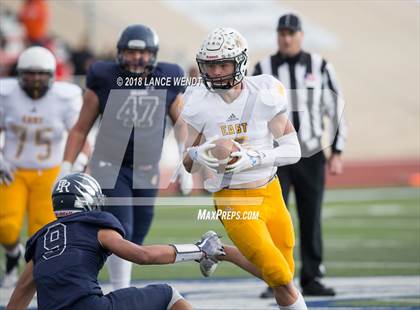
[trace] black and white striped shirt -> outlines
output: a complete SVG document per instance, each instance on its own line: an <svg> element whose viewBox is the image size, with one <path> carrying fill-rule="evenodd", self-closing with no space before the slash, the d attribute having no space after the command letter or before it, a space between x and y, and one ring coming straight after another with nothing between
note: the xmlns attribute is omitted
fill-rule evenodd
<svg viewBox="0 0 420 310"><path fill-rule="evenodd" d="M281 81L288 90L291 118L298 133L302 151L302 157L307 157L313 155L322 149L321 141L324 130L324 115L330 119L330 143L333 153L340 153L344 149L346 137L346 127L343 115L344 107L344 101L341 95L332 65L317 54L311 54L303 51L294 57L285 57L278 53L264 59L256 64L253 75L266 74L272 75Z"/></svg>

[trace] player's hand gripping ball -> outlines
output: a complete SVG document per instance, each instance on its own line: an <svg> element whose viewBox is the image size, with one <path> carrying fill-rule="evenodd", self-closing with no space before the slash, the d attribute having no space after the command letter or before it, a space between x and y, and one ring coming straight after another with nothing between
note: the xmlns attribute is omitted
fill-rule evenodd
<svg viewBox="0 0 420 310"><path fill-rule="evenodd" d="M220 138L212 143L216 146L208 151L210 155L215 158L219 160L219 165L216 169L218 173L224 173L227 165L230 165L234 163L238 160L238 157L231 156L231 153L239 151L238 147L236 145L233 140L224 138Z"/></svg>

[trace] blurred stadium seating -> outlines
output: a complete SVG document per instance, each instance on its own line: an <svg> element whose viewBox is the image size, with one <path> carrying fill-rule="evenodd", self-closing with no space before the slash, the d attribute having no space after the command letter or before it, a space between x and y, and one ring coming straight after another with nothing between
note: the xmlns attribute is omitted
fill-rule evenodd
<svg viewBox="0 0 420 310"><path fill-rule="evenodd" d="M275 50L274 27L279 15L290 10L301 14L304 23L305 45L308 49L319 52L334 63L344 92L346 104L345 111L350 131L347 149L345 153L346 173L339 177L333 177L328 180L329 186L366 186L415 185L415 174L419 172L418 159L420 155L419 118L419 56L418 3L406 1L374 2L354 3L350 1L342 3L267 1L261 6L251 2L194 2L172 1L149 2L145 1L72 1L48 1L50 12L49 29L63 64L71 63L71 50L77 50L85 40L88 48L92 50L97 58L113 57L115 42L121 30L129 23L144 23L153 26L159 33L161 46L159 54L160 59L177 62L187 70L194 60L194 54L202 37L209 29L222 25L236 27L248 38L250 45L251 65L259 59ZM1 19L1 29L8 37L7 50L2 49L2 65L12 62L22 47L22 29L11 21L13 14ZM5 15L6 10L16 15L19 10L21 2L4 0L1 14ZM166 167L173 167L174 160L168 155L175 144L169 143L161 163ZM370 170L372 176L367 182L362 173ZM73 79L83 84L83 75Z"/></svg>

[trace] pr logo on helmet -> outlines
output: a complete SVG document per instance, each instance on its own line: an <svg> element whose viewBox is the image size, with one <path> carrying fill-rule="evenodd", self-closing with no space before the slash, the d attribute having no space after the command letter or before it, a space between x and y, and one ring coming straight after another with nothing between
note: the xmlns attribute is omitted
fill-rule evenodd
<svg viewBox="0 0 420 310"><path fill-rule="evenodd" d="M63 179L59 181L57 185L56 192L63 193L64 189L67 194L69 191L69 187L71 183L66 179Z"/></svg>

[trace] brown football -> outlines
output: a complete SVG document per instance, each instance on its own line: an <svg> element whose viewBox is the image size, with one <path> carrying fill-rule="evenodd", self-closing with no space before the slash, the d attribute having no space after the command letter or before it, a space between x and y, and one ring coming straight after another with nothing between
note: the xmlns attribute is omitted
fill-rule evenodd
<svg viewBox="0 0 420 310"><path fill-rule="evenodd" d="M223 138L217 140L213 142L216 146L210 150L210 155L216 158L220 161L218 172L223 172L227 164L231 164L235 163L238 159L238 157L230 157L230 154L233 152L239 151L238 147L235 145L231 139L223 139Z"/></svg>

